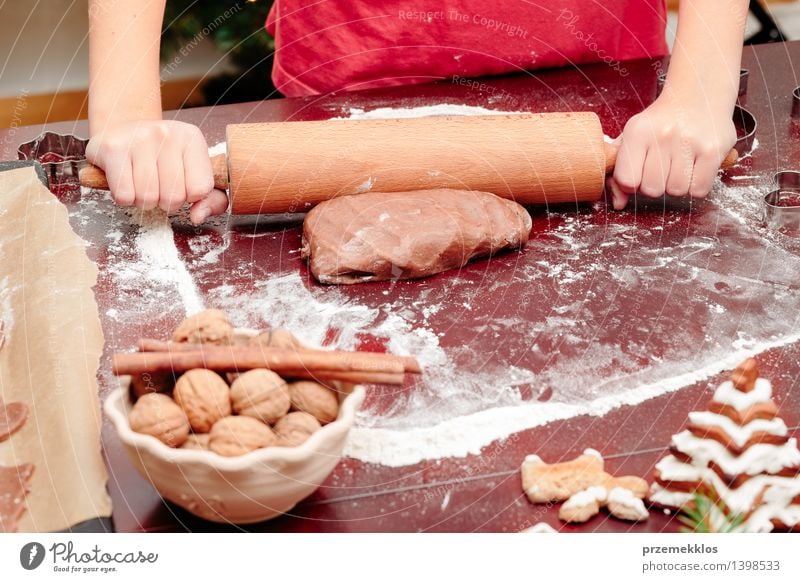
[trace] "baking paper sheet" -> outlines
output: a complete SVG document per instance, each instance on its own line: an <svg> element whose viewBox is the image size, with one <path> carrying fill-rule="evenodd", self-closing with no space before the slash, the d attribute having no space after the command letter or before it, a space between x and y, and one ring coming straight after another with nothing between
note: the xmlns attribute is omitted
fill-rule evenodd
<svg viewBox="0 0 800 582"><path fill-rule="evenodd" d="M98 269L86 256L84 241L71 230L66 209L38 180L33 167L0 172L0 318L4 321L5 345L0 351L0 396L5 402L22 401L30 407L30 415L24 427L0 445L0 465L15 465L27 462L36 466L27 500L27 510L20 521L19 531L52 531L65 529L91 518L111 516L111 501L106 489L107 474L101 451L100 431L101 417L96 376L103 345L103 336L92 288L97 279Z"/></svg>

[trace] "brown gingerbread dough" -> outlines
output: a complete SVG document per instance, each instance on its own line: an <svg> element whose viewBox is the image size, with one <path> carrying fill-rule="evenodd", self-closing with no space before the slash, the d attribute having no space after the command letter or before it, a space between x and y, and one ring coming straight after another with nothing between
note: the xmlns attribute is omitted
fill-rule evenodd
<svg viewBox="0 0 800 582"><path fill-rule="evenodd" d="M0 400L0 442L4 441L21 428L26 422L28 415L28 409L27 405L21 402L12 402L7 404Z"/></svg>
<svg viewBox="0 0 800 582"><path fill-rule="evenodd" d="M26 463L21 465L8 467L0 464L0 533L16 532L18 521L25 510L25 497L29 490L29 483L34 470L34 465Z"/></svg>
<svg viewBox="0 0 800 582"><path fill-rule="evenodd" d="M399 193L370 193L336 198L321 203L309 212L304 222L302 256L308 259L311 272L322 283L349 284L372 281L420 278L463 266L473 258L492 255L504 249L520 248L527 243L532 223L530 216L520 204L484 192L438 189Z"/></svg>

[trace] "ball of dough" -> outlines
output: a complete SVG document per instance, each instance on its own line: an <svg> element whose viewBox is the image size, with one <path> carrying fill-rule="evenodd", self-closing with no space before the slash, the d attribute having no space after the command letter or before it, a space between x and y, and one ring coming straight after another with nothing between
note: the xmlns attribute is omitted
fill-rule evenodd
<svg viewBox="0 0 800 582"><path fill-rule="evenodd" d="M188 418L182 409L168 395L157 393L148 393L139 398L129 413L129 421L132 431L153 436L171 447L179 447L187 440L190 428Z"/></svg>
<svg viewBox="0 0 800 582"><path fill-rule="evenodd" d="M207 433L218 420L231 414L230 389L225 381L215 371L200 368L186 371L177 381L173 392L173 396L176 402L185 412L194 431L198 433Z"/></svg>
<svg viewBox="0 0 800 582"><path fill-rule="evenodd" d="M269 426L253 418L246 416L229 416L218 421L212 428L209 434L209 446L210 450L220 455L229 457L242 455L257 449L277 444L277 437Z"/></svg>
<svg viewBox="0 0 800 582"><path fill-rule="evenodd" d="M292 447L301 445L315 432L321 428L320 423L312 415L305 412L296 411L288 414L279 420L274 426L274 430L279 439L279 445Z"/></svg>
<svg viewBox="0 0 800 582"><path fill-rule="evenodd" d="M272 424L282 417L289 411L291 403L287 384L282 378L272 371L264 369L254 369L239 375L231 386L230 392L233 409L237 414L254 418L266 423Z"/></svg>
<svg viewBox="0 0 800 582"><path fill-rule="evenodd" d="M209 309L186 318L178 327L172 335L172 341L176 342L221 345L228 345L232 343L234 335L234 328L229 322L225 313L221 310Z"/></svg>
<svg viewBox="0 0 800 582"><path fill-rule="evenodd" d="M339 408L338 397L335 391L321 384L311 381L299 381L289 385L289 389L292 409L309 413L313 416L323 425L333 421L337 418Z"/></svg>

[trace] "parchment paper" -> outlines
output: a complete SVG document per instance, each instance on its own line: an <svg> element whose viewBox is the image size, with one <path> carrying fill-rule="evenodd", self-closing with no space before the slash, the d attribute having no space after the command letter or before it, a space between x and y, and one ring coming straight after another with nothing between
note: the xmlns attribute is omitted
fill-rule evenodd
<svg viewBox="0 0 800 582"><path fill-rule="evenodd" d="M64 529L91 518L111 516L111 502L106 490L107 473L101 453L100 429L101 417L96 376L103 345L103 336L92 288L97 279L98 269L86 256L84 242L71 229L66 208L38 180L32 167L0 172L0 319L4 320L5 345L0 351L0 398L7 402L23 401L30 407L30 415L24 427L0 445L0 464L13 465L28 462L36 465L27 499L27 511L20 520L19 531L51 531Z"/></svg>

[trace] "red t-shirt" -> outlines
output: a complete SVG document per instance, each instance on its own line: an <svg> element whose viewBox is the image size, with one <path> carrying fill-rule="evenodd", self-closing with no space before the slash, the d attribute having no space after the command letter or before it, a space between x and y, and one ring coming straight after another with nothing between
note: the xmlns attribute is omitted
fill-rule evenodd
<svg viewBox="0 0 800 582"><path fill-rule="evenodd" d="M275 0L267 22L267 29L275 38L275 57L272 77L276 87L287 97L424 82L455 77L475 77L592 62L605 62L623 75L627 72L621 61L638 58L664 56L668 51L665 39L666 11L664 0L562 0L555 2L540 0L440 0Z"/></svg>

